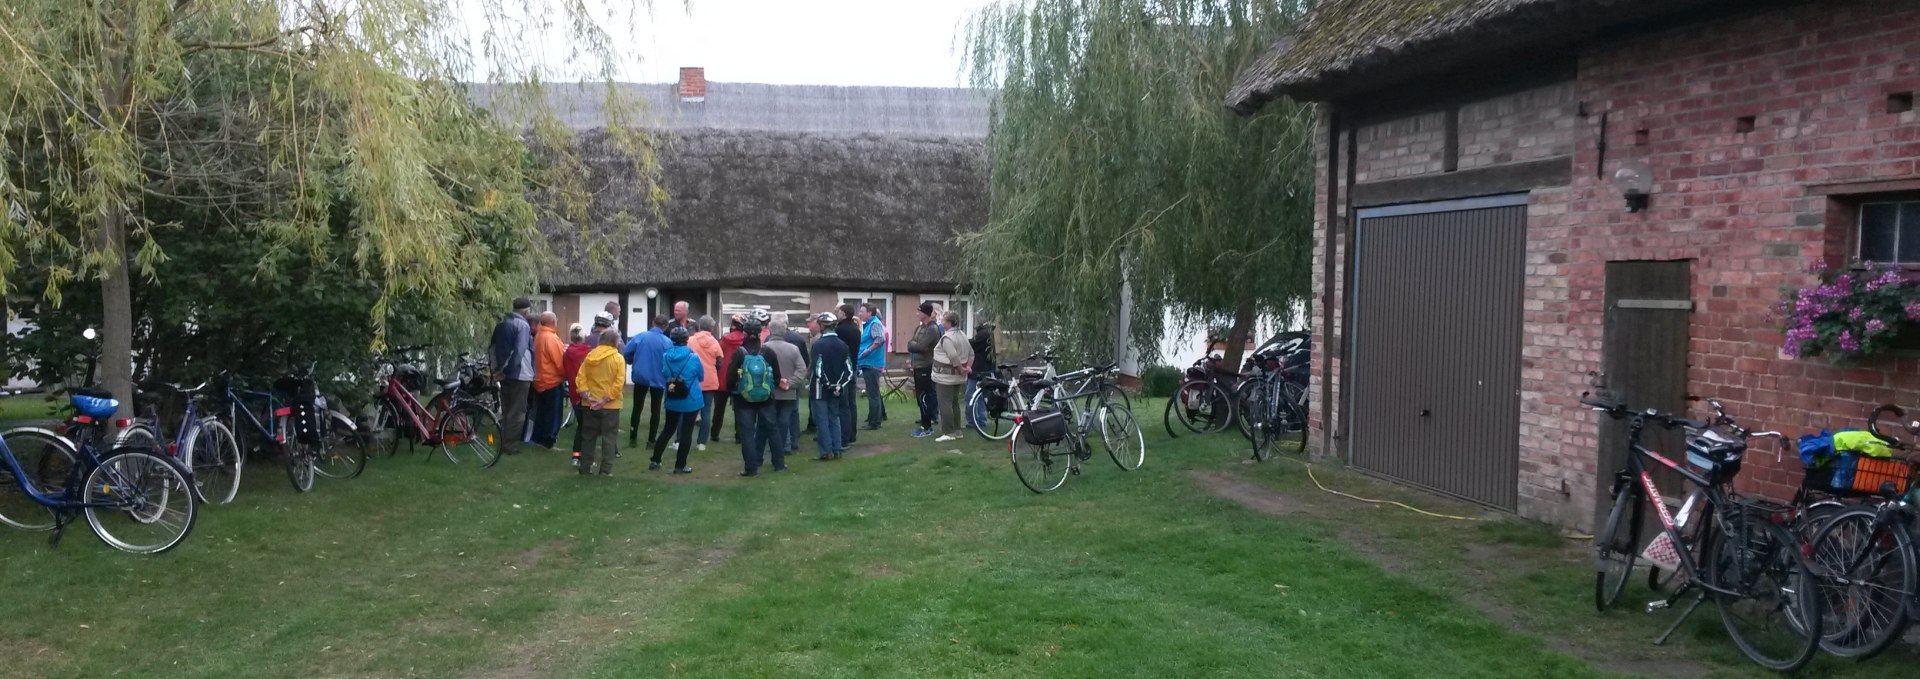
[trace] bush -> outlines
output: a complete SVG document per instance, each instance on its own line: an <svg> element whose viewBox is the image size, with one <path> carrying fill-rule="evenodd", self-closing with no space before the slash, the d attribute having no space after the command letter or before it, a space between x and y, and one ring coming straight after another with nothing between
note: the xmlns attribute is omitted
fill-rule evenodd
<svg viewBox="0 0 1920 679"><path fill-rule="evenodd" d="M1774 311L1784 318L1784 353L1797 357L1824 356L1834 363L1843 363L1878 354L1896 346L1895 338L1911 328L1920 317L1920 287L1908 281L1902 273L1887 266L1868 263L1859 268L1815 269L1820 283L1809 287L1784 289L1784 298Z"/></svg>
<svg viewBox="0 0 1920 679"><path fill-rule="evenodd" d="M1141 390L1144 395L1151 398L1164 398L1171 397L1177 388L1183 376L1183 370L1170 366L1150 366L1144 370L1141 376Z"/></svg>

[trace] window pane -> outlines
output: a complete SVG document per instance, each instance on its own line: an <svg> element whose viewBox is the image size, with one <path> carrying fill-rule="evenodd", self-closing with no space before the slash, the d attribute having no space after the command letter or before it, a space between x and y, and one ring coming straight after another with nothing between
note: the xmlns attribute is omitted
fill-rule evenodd
<svg viewBox="0 0 1920 679"><path fill-rule="evenodd" d="M1897 205L1892 203L1873 203L1862 206L1860 214L1860 239L1859 258L1865 261L1890 263L1896 261L1897 223Z"/></svg>
<svg viewBox="0 0 1920 679"><path fill-rule="evenodd" d="M1900 235L1898 251L1898 263L1920 263L1920 202L1905 202L1898 204L1900 217Z"/></svg>

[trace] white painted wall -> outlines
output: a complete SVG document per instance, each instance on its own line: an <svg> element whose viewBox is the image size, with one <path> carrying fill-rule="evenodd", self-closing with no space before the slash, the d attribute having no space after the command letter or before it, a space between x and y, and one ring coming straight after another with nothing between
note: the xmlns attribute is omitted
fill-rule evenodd
<svg viewBox="0 0 1920 679"><path fill-rule="evenodd" d="M1165 323L1159 345L1161 364L1182 368L1192 364L1205 355L1205 343L1208 325L1198 325L1191 327L1180 327L1170 313ZM1307 329L1305 303L1296 304L1295 322L1284 326L1275 319L1262 319L1256 325L1253 341L1256 345L1281 332ZM1223 326L1230 323L1230 319L1221 319L1218 324Z"/></svg>
<svg viewBox="0 0 1920 679"><path fill-rule="evenodd" d="M583 329L591 329L595 315L603 311L608 302L617 302L619 298L618 293L584 293L579 295L578 319L561 319L560 327L563 332L569 323L578 322Z"/></svg>

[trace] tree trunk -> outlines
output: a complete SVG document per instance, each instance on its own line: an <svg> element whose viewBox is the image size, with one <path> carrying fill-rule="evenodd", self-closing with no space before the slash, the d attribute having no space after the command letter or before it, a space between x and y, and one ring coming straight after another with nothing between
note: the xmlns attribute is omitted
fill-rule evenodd
<svg viewBox="0 0 1920 679"><path fill-rule="evenodd" d="M100 247L114 256L114 263L106 267L101 278L102 303L101 342L98 372L102 387L120 401L118 417L131 417L133 410L133 392L131 376L132 338L133 323L130 295L130 277L125 244L124 215L116 211L103 216Z"/></svg>
<svg viewBox="0 0 1920 679"><path fill-rule="evenodd" d="M1230 369L1238 370L1244 361L1245 347L1256 324L1255 304L1251 298L1242 298L1235 310L1233 322L1229 332L1224 353L1224 362Z"/></svg>

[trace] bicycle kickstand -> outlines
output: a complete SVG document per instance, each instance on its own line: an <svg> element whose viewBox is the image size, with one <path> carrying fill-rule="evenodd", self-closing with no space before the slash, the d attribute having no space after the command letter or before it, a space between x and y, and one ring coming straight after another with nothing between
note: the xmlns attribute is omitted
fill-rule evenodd
<svg viewBox="0 0 1920 679"><path fill-rule="evenodd" d="M1707 595L1706 590L1701 590L1693 599L1680 613L1670 626L1654 641L1654 645L1663 645L1703 602ZM1650 603L1649 608L1654 608Z"/></svg>
<svg viewBox="0 0 1920 679"><path fill-rule="evenodd" d="M57 548L62 538L67 524L71 522L66 513L62 512L57 512L55 518L55 524L49 535L48 539L50 547Z"/></svg>

